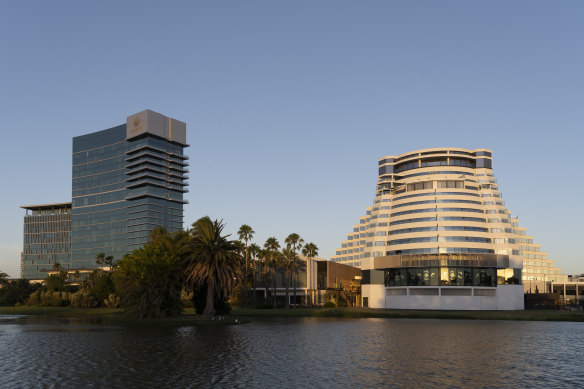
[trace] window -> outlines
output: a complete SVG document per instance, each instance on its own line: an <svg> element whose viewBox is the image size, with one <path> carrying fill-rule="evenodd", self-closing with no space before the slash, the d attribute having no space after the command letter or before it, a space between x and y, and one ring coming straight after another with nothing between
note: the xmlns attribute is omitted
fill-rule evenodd
<svg viewBox="0 0 584 389"><path fill-rule="evenodd" d="M438 188L451 188L464 189L464 182L462 181L439 181L438 184Z"/></svg>
<svg viewBox="0 0 584 389"><path fill-rule="evenodd" d="M432 181L428 181L426 182L417 183L411 184L407 184L407 190L408 192L411 191L429 189L433 189L433 183Z"/></svg>

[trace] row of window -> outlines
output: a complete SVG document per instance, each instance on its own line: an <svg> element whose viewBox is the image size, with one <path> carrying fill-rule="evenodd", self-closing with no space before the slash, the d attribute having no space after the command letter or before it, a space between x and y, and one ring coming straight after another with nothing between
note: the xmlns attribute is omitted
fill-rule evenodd
<svg viewBox="0 0 584 389"><path fill-rule="evenodd" d="M401 196L394 198L394 201L397 201L409 198L424 196L433 196L450 195L469 196L476 197L480 197L480 195L475 193L459 192L433 192L429 193L425 193L413 194L402 196ZM389 199L384 199L381 201L389 201Z"/></svg>
<svg viewBox="0 0 584 389"><path fill-rule="evenodd" d="M420 237L390 240L387 245L396 245L417 243L436 242L461 242L484 243L492 243L492 240L489 238L478 237L464 236L433 236L429 237Z"/></svg>
<svg viewBox="0 0 584 389"><path fill-rule="evenodd" d="M407 286L477 286L496 287L497 284L521 284L521 269L471 268L473 267L426 267L422 268L410 268L388 269L384 271L384 283L386 287Z"/></svg>
<svg viewBox="0 0 584 389"><path fill-rule="evenodd" d="M483 232L487 232L490 230L487 228L476 227L464 226L427 226L429 227L424 227L410 228L395 230L389 232L389 235L394 235L399 234L420 232L433 231L464 231Z"/></svg>
<svg viewBox="0 0 584 389"><path fill-rule="evenodd" d="M393 225L415 223L422 222L445 221L459 221L476 222L485 223L486 219L482 218L466 217L437 217L433 217L417 218L400 220L396 221L393 221L388 224Z"/></svg>
<svg viewBox="0 0 584 389"><path fill-rule="evenodd" d="M418 205L424 204L445 203L457 203L472 204L481 205L483 204L479 201L467 200L447 199L443 200L437 199L432 199L434 200L418 201L404 203L396 205L393 205L393 209L402 207Z"/></svg>
<svg viewBox="0 0 584 389"><path fill-rule="evenodd" d="M387 251L386 255L409 255L432 254L493 254L495 250L489 249L465 248L416 248L418 249L413 249L395 250Z"/></svg>
<svg viewBox="0 0 584 389"><path fill-rule="evenodd" d="M484 213L483 209L463 208L428 208L424 209L419 209L404 211L393 213L390 215L393 217L410 214L422 213L431 212L465 212L480 213Z"/></svg>

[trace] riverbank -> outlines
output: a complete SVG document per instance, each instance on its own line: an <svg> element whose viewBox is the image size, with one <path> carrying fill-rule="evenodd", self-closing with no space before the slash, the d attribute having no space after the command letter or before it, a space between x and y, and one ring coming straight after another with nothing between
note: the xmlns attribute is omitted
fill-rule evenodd
<svg viewBox="0 0 584 389"><path fill-rule="evenodd" d="M234 308L230 315L207 319L195 314L192 308L188 309L180 316L161 319L132 319L125 316L122 309L100 308L41 307L29 306L22 306L18 307L0 307L0 315L20 315L54 317L72 317L92 319L110 323L167 323L171 325L217 325L240 324L251 321L254 317L328 317L353 318L396 318L427 319L462 320L507 320L530 321L551 321L584 322L584 312L576 312L560 310L487 311L438 311L416 310L397 310L354 308L307 308L285 309L252 309Z"/></svg>
<svg viewBox="0 0 584 389"><path fill-rule="evenodd" d="M84 319L88 321L110 324L138 324L143 325L154 324L158 325L185 326L230 325L244 324L250 321L248 318L239 318L233 315L225 316L220 316L210 319L195 314L193 308L188 308L181 315L177 316L159 319L133 319L124 315L124 310L120 308L86 308L52 307L21 306L17 307L0 307L0 315L21 316L11 320L24 320L28 317L39 317L65 319L69 318Z"/></svg>
<svg viewBox="0 0 584 389"><path fill-rule="evenodd" d="M398 318L468 320L508 320L531 321L561 321L584 322L584 312L577 312L558 310L533 310L511 311L440 311L418 310L399 310L356 308L308 308L286 309L250 309L236 308L231 311L232 316L254 317L334 317L357 318Z"/></svg>

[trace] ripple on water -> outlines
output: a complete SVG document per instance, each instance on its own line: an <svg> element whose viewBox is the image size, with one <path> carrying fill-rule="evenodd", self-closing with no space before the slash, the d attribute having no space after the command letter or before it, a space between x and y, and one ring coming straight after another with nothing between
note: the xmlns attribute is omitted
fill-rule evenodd
<svg viewBox="0 0 584 389"><path fill-rule="evenodd" d="M13 322L0 320L0 350L3 356L0 362L0 387L82 387L93 388L112 387L175 388L216 387L295 387L304 386L317 388L390 386L407 387L497 387L523 388L527 386L570 387L584 387L584 378L580 366L581 351L584 347L584 325L580 323L562 323L366 319L305 319L265 319L239 326L204 327L132 326L112 326L67 320L52 322L30 320Z"/></svg>

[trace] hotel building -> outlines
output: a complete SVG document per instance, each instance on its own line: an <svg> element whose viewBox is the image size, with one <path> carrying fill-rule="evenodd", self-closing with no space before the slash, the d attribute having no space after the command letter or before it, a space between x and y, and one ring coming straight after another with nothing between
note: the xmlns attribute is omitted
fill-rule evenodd
<svg viewBox="0 0 584 389"><path fill-rule="evenodd" d="M546 291L546 285L552 281L561 282L564 277L561 272L526 232L510 214L504 203L493 173L492 151L486 149L435 148L415 151L397 156L387 156L379 159L379 172L374 203L353 229L331 260L361 268L363 305L376 308L463 309L523 309L523 292Z"/></svg>
<svg viewBox="0 0 584 389"><path fill-rule="evenodd" d="M22 207L33 212L25 217L25 240L22 264L22 278L43 278L55 262L59 262L69 272L96 268L95 257L100 253L111 255L117 260L147 242L149 233L157 226L161 226L172 232L183 228L183 206L186 202L183 198L186 188L188 158L183 152L186 144L186 124L152 111L146 110L127 117L126 123L112 128L73 138L72 169L72 201L67 207L33 206ZM68 217L67 256L53 254L47 247L37 248L26 242L43 242L51 239L54 227L46 222L34 230L36 235L28 233L34 217L53 218L51 212L63 212Z"/></svg>
<svg viewBox="0 0 584 389"><path fill-rule="evenodd" d="M57 204L50 204L27 206L21 206L27 211L24 217L23 240L23 250L21 256L21 271L26 270L26 278L40 279L46 277L44 270L52 269L53 263L71 263L71 203L59 203Z"/></svg>

